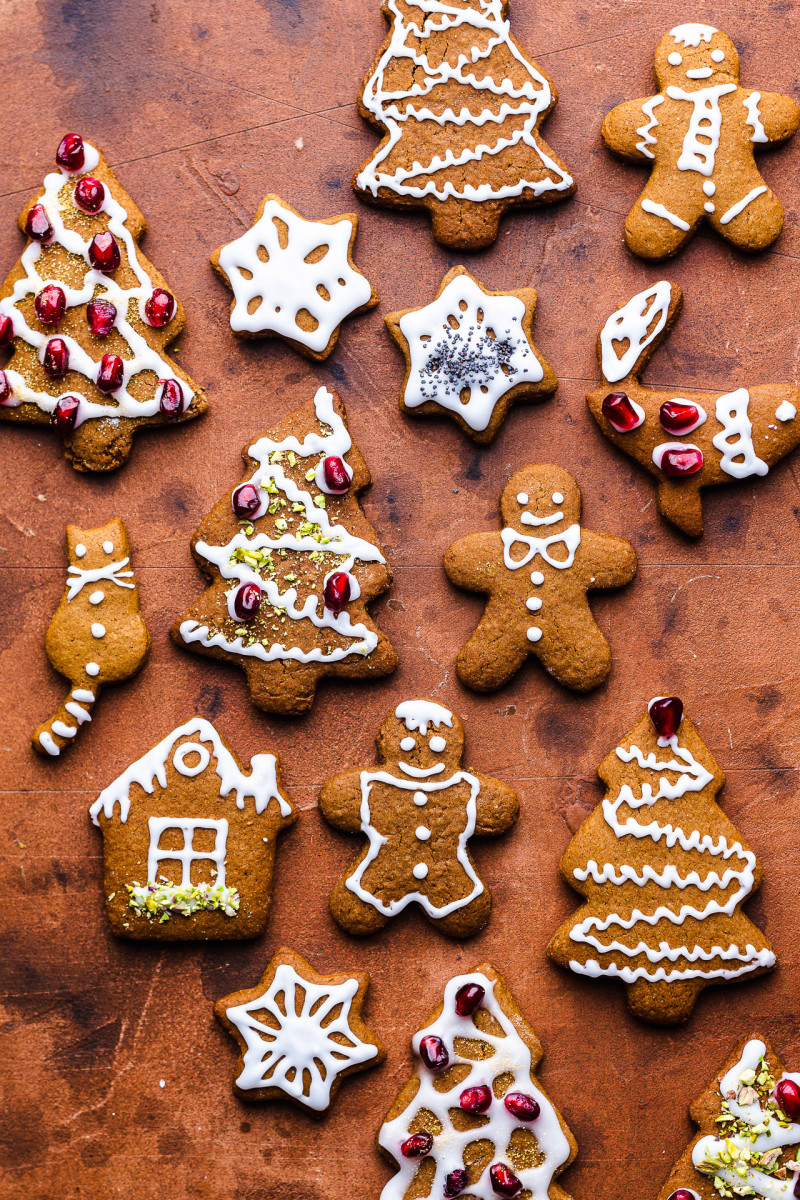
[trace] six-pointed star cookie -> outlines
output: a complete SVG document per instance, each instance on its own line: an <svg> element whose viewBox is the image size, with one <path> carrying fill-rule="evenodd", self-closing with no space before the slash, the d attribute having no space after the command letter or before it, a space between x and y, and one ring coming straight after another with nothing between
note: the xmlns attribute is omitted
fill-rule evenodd
<svg viewBox="0 0 800 1200"><path fill-rule="evenodd" d="M406 356L407 372L400 399L401 411L421 414L450 413L463 430L478 443L488 444L495 436L511 404L518 400L540 400L556 391L558 383L554 372L532 342L532 325L538 293L530 287L504 292L490 292L463 267L454 267L444 278L434 301L424 307L392 313L385 317L388 330Z"/></svg>
<svg viewBox="0 0 800 1200"><path fill-rule="evenodd" d="M236 1040L240 1049L234 1092L246 1101L288 1098L315 1116L321 1116L331 1103L343 1077L383 1061L386 1052L360 1018L369 978L367 973L319 975L301 955L284 947L275 953L257 986L221 998L215 1005L215 1015Z"/></svg>
<svg viewBox="0 0 800 1200"><path fill-rule="evenodd" d="M239 238L221 247L210 258L213 267L235 294L229 321L234 334L244 337L277 336L287 339L297 350L320 362L334 350L342 320L377 304L380 297L353 263L352 252L359 220L355 214L347 214L309 222L277 196L269 193L261 204L254 225Z"/></svg>

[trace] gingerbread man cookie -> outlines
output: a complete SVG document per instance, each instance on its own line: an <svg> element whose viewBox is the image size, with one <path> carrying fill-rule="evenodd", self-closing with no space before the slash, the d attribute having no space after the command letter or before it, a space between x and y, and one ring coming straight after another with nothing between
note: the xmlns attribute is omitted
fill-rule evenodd
<svg viewBox="0 0 800 1200"><path fill-rule="evenodd" d="M506 485L501 498L502 531L465 536L452 544L445 554L444 567L453 583L466 590L485 593L488 599L482 620L457 657L457 674L465 685L481 692L505 685L532 653L561 685L580 691L588 691L605 681L611 669L611 649L592 616L587 596L588 591L617 588L633 580L638 560L629 541L580 527L581 494L574 477L558 466L537 463L519 470Z"/></svg>
<svg viewBox="0 0 800 1200"><path fill-rule="evenodd" d="M659 260L678 253L704 219L740 250L759 251L770 245L781 232L785 213L779 199L763 181L754 159L754 150L786 141L800 126L800 108L790 96L746 89L739 86L739 58L733 42L723 33L709 25L690 23L677 26L659 42L655 54L655 72L659 90L655 96L626 102L613 109L603 121L602 137L608 148L629 161L653 166L648 183L625 221L625 241L633 252L646 259Z"/></svg>
<svg viewBox="0 0 800 1200"><path fill-rule="evenodd" d="M330 895L330 910L335 920L347 932L360 935L375 932L412 903L417 903L437 928L452 936L466 937L480 930L488 921L492 895L473 864L467 842L474 836L500 835L514 824L520 810L515 792L502 781L461 769L465 734L460 719L442 705L422 700L402 702L385 720L377 737L379 765L375 770L351 769L328 780L320 794L320 807L328 822L350 833L363 832L368 844L343 874Z"/></svg>

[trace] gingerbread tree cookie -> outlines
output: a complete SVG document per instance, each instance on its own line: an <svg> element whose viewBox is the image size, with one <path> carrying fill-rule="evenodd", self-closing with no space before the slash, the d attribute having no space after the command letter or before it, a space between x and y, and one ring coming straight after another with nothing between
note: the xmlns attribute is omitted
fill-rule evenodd
<svg viewBox="0 0 800 1200"><path fill-rule="evenodd" d="M392 672L398 660L394 649L369 616L366 605L389 588L392 576L376 535L360 507L357 495L371 483L370 471L347 430L344 407L336 395L321 386L312 401L243 449L248 476L220 500L196 532L191 545L196 562L210 581L206 592L172 627L173 640L204 654L234 663L246 671L252 701L267 712L299 714L311 707L321 677L376 678Z"/></svg>
<svg viewBox="0 0 800 1200"><path fill-rule="evenodd" d="M233 1092L245 1101L289 1099L314 1117L322 1117L332 1102L344 1077L384 1061L385 1051L360 1017L370 977L365 973L320 975L297 953L284 947L275 952L257 986L230 994L217 1002L213 1008L219 1021L238 1043L240 1052Z"/></svg>
<svg viewBox="0 0 800 1200"><path fill-rule="evenodd" d="M377 737L379 765L373 771L354 768L329 779L320 793L320 806L326 819L341 830L365 833L368 844L346 869L331 893L330 910L337 923L350 934L373 933L414 902L438 928L451 936L467 937L485 926L491 909L491 894L472 862L468 843L473 836L498 835L512 826L520 810L515 792L503 781L462 770L464 731L459 718L442 706L426 700L403 701L385 720Z"/></svg>
<svg viewBox="0 0 800 1200"><path fill-rule="evenodd" d="M387 315L385 319L389 331L406 357L407 370L400 402L401 411L424 415L450 413L463 430L479 444L488 444L497 433L511 404L519 400L540 400L553 393L559 385L553 370L532 343L532 324L538 295L532 287L505 292L490 292L463 267L453 267L442 280L435 300L426 306Z"/></svg>
<svg viewBox="0 0 800 1200"><path fill-rule="evenodd" d="M24 253L0 290L0 348L12 347L10 363L0 374L0 419L39 424L51 423L64 440L66 457L78 471L107 471L119 467L130 456L133 434L141 428L189 420L207 409L206 396L164 352L185 326L185 312L160 275L136 247L147 227L142 214L118 183L99 150L75 134L68 134L57 149L57 170L47 175L42 188L24 209L18 223L29 240Z"/></svg>
<svg viewBox="0 0 800 1200"><path fill-rule="evenodd" d="M674 28L660 40L655 53L655 73L659 91L655 96L621 103L605 117L601 134L607 147L629 161L653 166L649 181L625 221L625 240L631 250L645 259L660 260L678 252L704 219L740 250L759 251L771 244L781 232L784 216L782 204L761 177L753 156L756 149L781 143L794 134L800 123L800 108L790 96L746 89L739 86L739 58L733 42L723 33L709 25L686 23Z"/></svg>
<svg viewBox="0 0 800 1200"><path fill-rule="evenodd" d="M383 142L353 178L354 190L366 201L401 208L428 208L435 238L445 246L473 250L491 244L497 236L501 215L514 204L541 204L564 198L576 189L564 164L541 138L539 128L558 100L556 88L546 73L527 56L511 34L507 0L384 0L383 9L392 29L360 91L359 110L364 118L385 132Z"/></svg>
<svg viewBox="0 0 800 1200"><path fill-rule="evenodd" d="M398 1172L381 1192L381 1200L434 1200L463 1196L476 1200L518 1196L523 1200L570 1200L556 1179L576 1157L577 1145L567 1125L545 1093L535 1074L544 1049L524 1017L504 979L489 963L448 981L443 1000L424 1028L414 1035L411 1046L418 1061L415 1073L395 1100L378 1134L378 1146Z"/></svg>
<svg viewBox="0 0 800 1200"><path fill-rule="evenodd" d="M296 350L319 362L327 358L335 347L343 319L377 305L379 297L365 277L356 268L351 256L358 226L357 215L347 214L316 221L306 220L276 195L268 194L261 203L253 226L240 237L212 254L211 264L235 295L229 320L234 334L244 337L278 336L287 340Z"/></svg>
<svg viewBox="0 0 800 1200"><path fill-rule="evenodd" d="M140 613L139 596L130 564L130 545L122 519L116 518L105 526L86 530L70 525L66 530L69 564L65 591L48 629L45 641L46 653L53 667L71 681L70 692L54 714L33 733L32 747L43 756L57 757L72 744L83 725L92 720L91 710L103 686L123 681L136 673L145 661L150 647L149 634Z"/></svg>
<svg viewBox="0 0 800 1200"><path fill-rule="evenodd" d="M452 544L445 554L444 567L452 582L466 590L484 593L489 597L482 619L457 657L457 673L464 685L479 691L491 691L507 683L532 653L561 685L580 691L590 690L605 681L611 669L611 651L590 610L587 591L620 587L634 578L637 562L632 546L623 539L587 530L580 525L581 493L573 476L555 465L539 464L525 467L512 476L501 496L502 531L465 536Z"/></svg>
<svg viewBox="0 0 800 1200"><path fill-rule="evenodd" d="M662 280L630 300L609 318L598 337L598 355L604 384L587 395L589 409L605 436L637 461L658 481L658 511L691 538L704 533L701 488L759 477L800 443L800 388L778 384L739 387L725 394L693 392L688 398L669 391L653 391L641 384L641 376L651 356L674 324L682 304L681 288Z"/></svg>
<svg viewBox="0 0 800 1200"><path fill-rule="evenodd" d="M756 858L714 799L726 779L676 697L656 697L628 735L602 763L597 771L608 790L600 806L585 820L571 842L560 864L561 875L587 901L557 932L547 951L553 960L582 976L620 978L626 986L629 1007L638 1017L657 1023L677 1023L688 1018L701 991L708 985L757 976L773 967L776 959L767 937L741 912L741 906L760 885L762 873Z"/></svg>

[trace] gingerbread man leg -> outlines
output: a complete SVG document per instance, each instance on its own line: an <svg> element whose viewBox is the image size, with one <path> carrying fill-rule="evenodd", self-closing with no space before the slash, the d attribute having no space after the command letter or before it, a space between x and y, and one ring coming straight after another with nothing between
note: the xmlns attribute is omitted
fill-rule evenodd
<svg viewBox="0 0 800 1200"><path fill-rule="evenodd" d="M456 665L458 676L465 685L477 691L489 691L497 689L510 680L526 659L530 646L523 631L519 631L518 614L513 604L490 602L487 606L482 619L458 655Z"/></svg>
<svg viewBox="0 0 800 1200"><path fill-rule="evenodd" d="M329 907L331 914L342 929L353 935L360 936L367 935L377 932L385 926L389 918L372 905L364 901L346 886L346 881L353 872L349 869L337 882L331 892L329 900Z"/></svg>
<svg viewBox="0 0 800 1200"><path fill-rule="evenodd" d="M737 247L752 252L763 250L773 242L782 228L784 219L784 209L779 199L766 185L756 169L743 176L736 176L734 180L718 185L714 198L715 210L708 218L720 234Z"/></svg>
<svg viewBox="0 0 800 1200"><path fill-rule="evenodd" d="M657 261L675 254L689 237L704 213L702 199L689 203L685 197L671 195L667 186L654 174L626 218L625 227L625 238L628 248L634 253L643 258Z"/></svg>
<svg viewBox="0 0 800 1200"><path fill-rule="evenodd" d="M490 914L492 901L491 894L488 889L484 888L483 892L467 904L455 910L447 916L436 919L436 925L439 930L451 937L469 937L481 930L488 922Z"/></svg>
<svg viewBox="0 0 800 1200"><path fill-rule="evenodd" d="M539 644L539 657L543 664L559 683L578 691L589 691L603 683L610 673L612 660L610 645L595 622L587 601L585 605L573 607L560 616L556 630Z"/></svg>

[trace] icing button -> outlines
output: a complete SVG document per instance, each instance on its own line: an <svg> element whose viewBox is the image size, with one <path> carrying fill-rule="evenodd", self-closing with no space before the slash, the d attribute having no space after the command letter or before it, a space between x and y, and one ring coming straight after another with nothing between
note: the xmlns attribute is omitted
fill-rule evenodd
<svg viewBox="0 0 800 1200"><path fill-rule="evenodd" d="M542 631L539 627L533 626L527 630L527 636L528 640L535 643L541 639L542 635Z"/></svg>
<svg viewBox="0 0 800 1200"><path fill-rule="evenodd" d="M416 828L415 833L416 838L421 841L427 841L431 835L431 831L426 827L421 825Z"/></svg>
<svg viewBox="0 0 800 1200"><path fill-rule="evenodd" d="M428 801L428 797L426 793L421 791L416 791L413 796L414 804L420 807L426 805Z"/></svg>
<svg viewBox="0 0 800 1200"><path fill-rule="evenodd" d="M414 866L412 873L415 879L422 880L426 878L428 874L428 866L424 863L419 863Z"/></svg>
<svg viewBox="0 0 800 1200"><path fill-rule="evenodd" d="M541 585L544 581L544 576L542 572L538 571L534 571L531 575L531 582L535 585Z"/></svg>
<svg viewBox="0 0 800 1200"><path fill-rule="evenodd" d="M526 607L531 611L536 611L542 608L542 600L538 597L529 597L526 602Z"/></svg>

